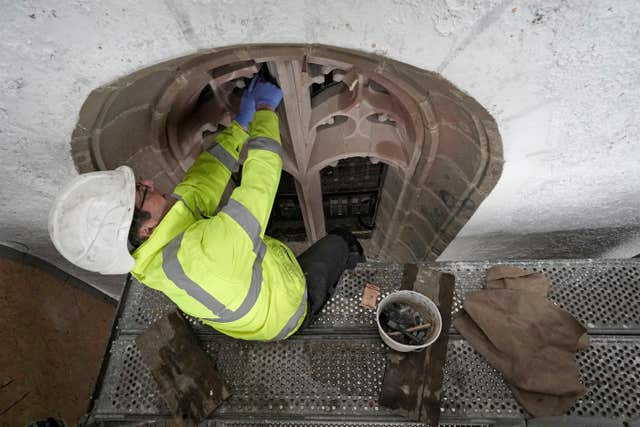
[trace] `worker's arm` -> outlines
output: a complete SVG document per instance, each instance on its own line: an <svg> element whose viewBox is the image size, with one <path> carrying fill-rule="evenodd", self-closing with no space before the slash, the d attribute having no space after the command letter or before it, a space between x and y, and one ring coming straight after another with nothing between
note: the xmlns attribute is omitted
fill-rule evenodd
<svg viewBox="0 0 640 427"><path fill-rule="evenodd" d="M215 144L199 156L196 161L189 169L182 180L176 187L174 191L174 196L183 201L196 217L212 215L219 203L222 195L232 173L238 169L238 155L249 135L235 120L230 125L217 136Z"/></svg>
<svg viewBox="0 0 640 427"><path fill-rule="evenodd" d="M256 105L254 95L254 89L259 78L256 74L242 96L239 111L231 125L224 130L216 139L216 143L199 157L187 173L182 181L176 188L174 192L175 197L182 200L192 212L196 218L200 217L211 216L218 206L223 193L232 173L238 170L238 157L248 136L246 130L256 111Z"/></svg>
<svg viewBox="0 0 640 427"><path fill-rule="evenodd" d="M231 200L227 207L231 206L231 210L225 208L224 212L230 215L238 222L233 211L233 201L237 202L249 211L260 225L260 235L263 236L271 211L280 179L282 164L281 154L282 150L279 129L278 116L269 109L263 109L256 112L249 131L248 150L247 158L243 165L241 185L235 189L231 196Z"/></svg>

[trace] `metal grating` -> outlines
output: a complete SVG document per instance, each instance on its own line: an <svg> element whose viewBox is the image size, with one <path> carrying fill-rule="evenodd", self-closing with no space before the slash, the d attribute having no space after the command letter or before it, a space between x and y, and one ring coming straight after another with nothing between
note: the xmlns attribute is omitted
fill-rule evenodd
<svg viewBox="0 0 640 427"><path fill-rule="evenodd" d="M360 329L367 328L369 333L375 332L375 321L374 312L360 306L360 300L363 287L368 282L377 284L381 289L381 298L400 287L403 271L402 267L398 265L381 265L363 264L352 271L344 274L334 296L324 307L321 315L312 326L310 330L344 328ZM175 304L159 292L143 285L133 279L130 287L118 328L124 332L135 332L144 330L157 320L174 308ZM203 324L195 318L189 318L190 322L200 331L214 332L211 328Z"/></svg>
<svg viewBox="0 0 640 427"><path fill-rule="evenodd" d="M177 306L163 294L142 284L133 278L124 304L124 308L120 319L118 322L118 329L123 332L132 333L139 332L145 330L155 322ZM187 316L187 317L196 330L212 330L197 319Z"/></svg>
<svg viewBox="0 0 640 427"><path fill-rule="evenodd" d="M274 343L254 343L232 340L192 319L204 348L217 362L218 368L229 383L233 395L216 414L218 420L207 424L213 426L381 426L410 426L416 424L403 421L386 409L378 406L377 400L385 367L386 349L377 336L373 312L359 307L361 291L366 282L380 285L382 297L400 286L403 270L399 265L365 264L344 275L337 291L314 326L284 342ZM577 356L583 382L590 391L570 411L572 415L609 417L624 420L632 419L640 413L640 333L640 262L629 261L512 261L507 264L545 273L552 283L551 299L571 312L588 325L593 333L591 348ZM133 282L126 295L106 371L91 415L98 420L121 420L163 416L168 414L135 347L135 336L174 306L160 293ZM452 335L449 342L442 406L443 425L516 426L523 422L525 415L499 374L459 336ZM478 262L430 263L435 268L455 274L458 305L466 293L483 287L486 269L497 263Z"/></svg>
<svg viewBox="0 0 640 427"><path fill-rule="evenodd" d="M467 342L461 339L450 339L448 348L443 387L444 392L441 402L441 410L443 415L453 416L480 417L489 415L496 418L505 417L523 417L524 413L499 373L487 363L485 359L473 350Z"/></svg>
<svg viewBox="0 0 640 427"><path fill-rule="evenodd" d="M520 262L516 261L504 263L533 271L543 271L552 283L550 299L571 313L591 330L612 331L625 333L640 329L640 266L640 262L632 261L534 261ZM361 290L368 281L381 287L381 298L400 287L403 269L400 265L364 264L352 272L347 272L342 278L337 292L324 308L322 313L310 330L348 329L361 330L368 328L375 330L374 312L360 307ZM175 305L160 293L133 281L119 326L122 331L143 331ZM483 288L486 270L497 263L481 262L430 263L436 269L453 273L456 277L456 294L454 298L454 312L460 310L465 293ZM196 328L213 331L195 319L190 319Z"/></svg>
<svg viewBox="0 0 640 427"><path fill-rule="evenodd" d="M604 260L600 261L554 260L554 261L468 262L435 263L437 270L452 272L456 277L456 296L454 300L454 312L461 309L464 293L484 288L486 270L494 265L503 264L522 268L526 270L543 272L552 284L549 299L568 311L590 329L623 331L640 328L640 262L633 260L618 261L614 260Z"/></svg>
<svg viewBox="0 0 640 427"><path fill-rule="evenodd" d="M163 403L159 394L158 389L143 361L141 356L135 344L135 336L125 336L112 344L111 351L111 356L107 372L107 377L103 380L102 391L98 398L95 413L120 414L128 415L133 414L167 414L168 410Z"/></svg>
<svg viewBox="0 0 640 427"><path fill-rule="evenodd" d="M592 341L590 348L585 353L578 353L577 358L583 384L588 388L588 393L570 410L574 415L587 416L596 416L600 415L618 419L631 419L637 417L640 413L640 357L640 339L635 338L605 338Z"/></svg>
<svg viewBox="0 0 640 427"><path fill-rule="evenodd" d="M292 339L286 342L266 343L252 343L233 340L221 335L209 335L201 341L204 349L216 361L218 369L228 382L232 396L217 413L221 415L242 413L259 414L304 414L361 415L388 411L378 407L377 400L386 363L386 349L379 339L371 338L346 340L338 339ZM133 336L126 336L114 343L110 370L99 400L97 413L165 414L166 410L136 348Z"/></svg>
<svg viewBox="0 0 640 427"><path fill-rule="evenodd" d="M369 283L377 285L380 289L379 301L390 293L400 288L404 269L397 265L390 266L388 265L383 268L379 266L375 267L371 266L357 268L353 271L345 273L342 278L336 292L323 308L320 317L312 324L312 329L356 328L360 330L366 328L376 331L375 312L361 306L362 293L365 285Z"/></svg>
<svg viewBox="0 0 640 427"><path fill-rule="evenodd" d="M225 407L218 413L255 413L296 414L302 415L310 413L340 415L360 414L364 415L385 410L379 407L377 401L386 364L386 349L378 339L354 339L350 340L336 339L305 339L286 342L259 344L243 343L225 339L206 342L205 347L208 352L217 356L218 366L223 376L229 380L232 396Z"/></svg>
<svg viewBox="0 0 640 427"><path fill-rule="evenodd" d="M640 339L627 337L600 337L592 339L589 349L576 355L581 375L581 381L589 391L570 411L571 415L584 416L599 416L620 419L630 419L640 413L640 390L637 386L640 380L639 368L640 364ZM482 417L504 417L525 416L526 414L515 400L511 392L499 373L494 369L462 339L450 340L445 371L444 395L442 401L442 413L451 416Z"/></svg>
<svg viewBox="0 0 640 427"><path fill-rule="evenodd" d="M390 411L379 406L377 402L385 367L386 348L377 337L343 339L300 337L277 343L252 343L237 341L221 336L210 335L202 338L203 347L217 363L218 368L229 384L232 396L216 414L223 416L259 415L284 416L348 416L391 415ZM640 412L640 391L637 387L640 352L640 338L594 338L589 350L577 356L583 380L590 392L571 409L572 415L597 416L627 419ZM452 337L449 344L442 403L442 416L452 418L521 418L525 415L500 375L460 337ZM94 414L128 414L143 415L166 414L166 410L160 400L155 386L136 349L133 336L124 336L114 343L109 369Z"/></svg>

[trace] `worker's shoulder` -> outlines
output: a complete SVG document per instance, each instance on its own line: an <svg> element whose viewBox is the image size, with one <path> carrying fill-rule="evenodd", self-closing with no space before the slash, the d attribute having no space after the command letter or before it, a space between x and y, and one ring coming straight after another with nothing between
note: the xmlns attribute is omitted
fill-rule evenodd
<svg viewBox="0 0 640 427"><path fill-rule="evenodd" d="M229 248L238 242L240 236L244 235L244 231L233 218L221 212L213 216L196 221L187 228L184 233L183 242L189 242L200 245L204 251L219 250L222 248Z"/></svg>

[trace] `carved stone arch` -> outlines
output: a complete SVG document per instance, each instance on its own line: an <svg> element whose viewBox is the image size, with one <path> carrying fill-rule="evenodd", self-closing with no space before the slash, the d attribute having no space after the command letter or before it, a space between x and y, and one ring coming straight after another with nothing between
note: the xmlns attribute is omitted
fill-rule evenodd
<svg viewBox="0 0 640 427"><path fill-rule="evenodd" d="M325 233L319 170L339 159L362 155L389 164L378 204L376 227L371 236L372 255L401 262L435 259L455 236L495 185L502 170L502 145L495 121L481 105L437 74L377 55L321 45L247 45L212 49L151 66L93 91L84 103L71 142L73 158L79 172L108 169L124 164L132 166L138 176L153 178L160 189L170 191L197 156L233 118L245 81L265 63L282 88L285 97L278 112L284 149L284 169L296 178L299 203L302 210L308 239L314 241Z"/></svg>

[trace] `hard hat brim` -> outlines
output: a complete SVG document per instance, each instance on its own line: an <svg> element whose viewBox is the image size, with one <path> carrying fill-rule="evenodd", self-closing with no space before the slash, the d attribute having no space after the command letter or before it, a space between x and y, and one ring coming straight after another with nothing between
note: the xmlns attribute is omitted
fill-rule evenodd
<svg viewBox="0 0 640 427"><path fill-rule="evenodd" d="M128 250L128 233L133 217L135 198L135 175L129 166L122 166L112 171L101 171L79 175L63 189L56 199L49 215L49 234L57 250L68 260L79 267L104 274L123 274L130 271L135 263Z"/></svg>

